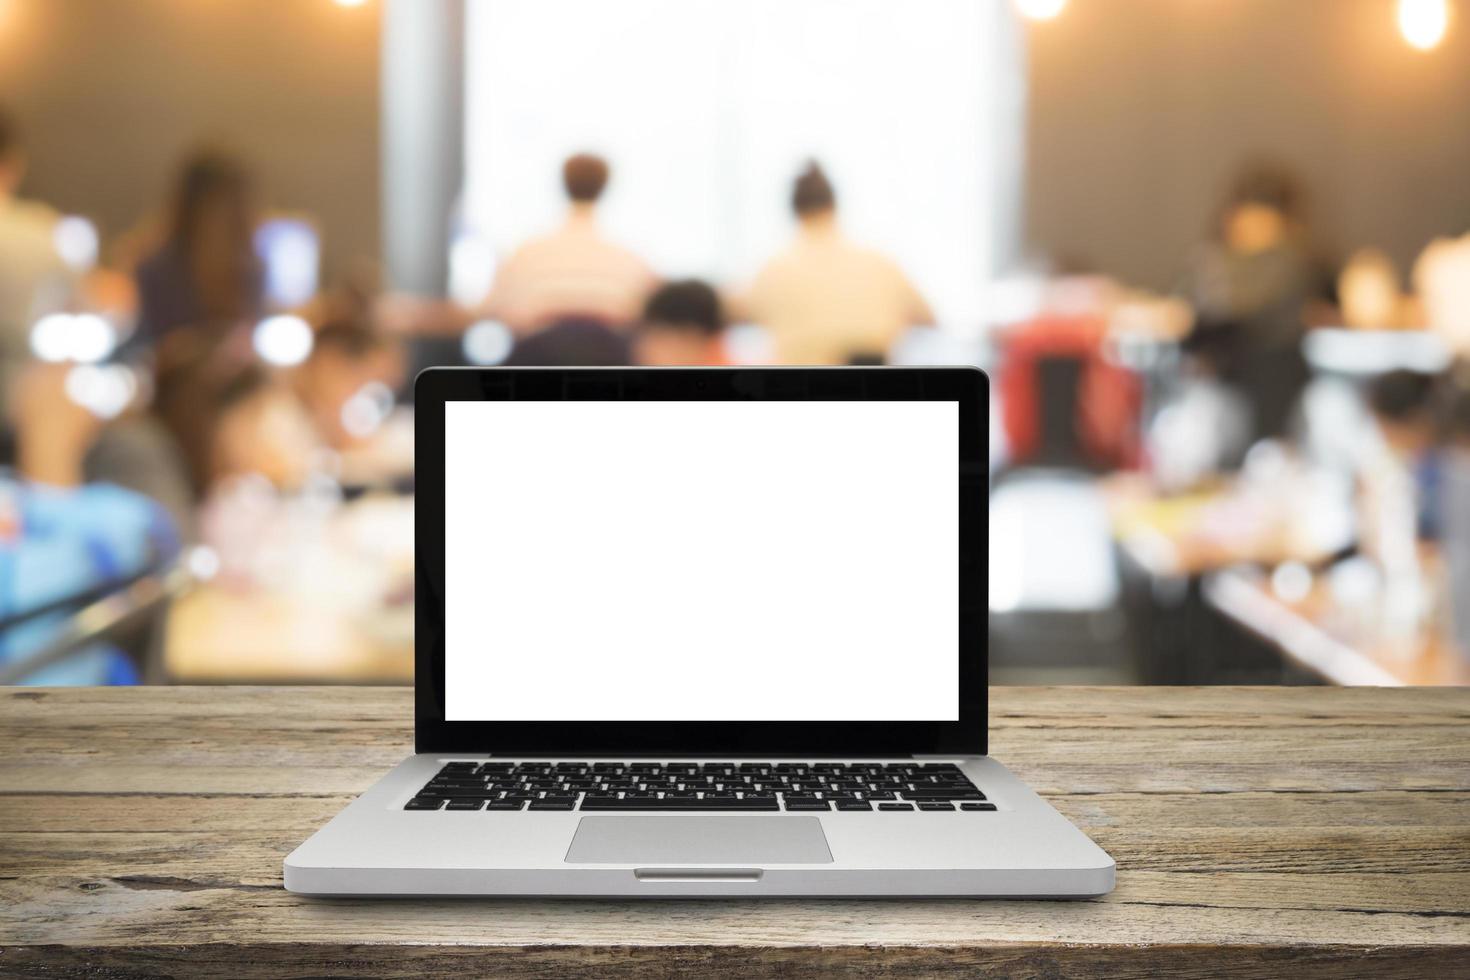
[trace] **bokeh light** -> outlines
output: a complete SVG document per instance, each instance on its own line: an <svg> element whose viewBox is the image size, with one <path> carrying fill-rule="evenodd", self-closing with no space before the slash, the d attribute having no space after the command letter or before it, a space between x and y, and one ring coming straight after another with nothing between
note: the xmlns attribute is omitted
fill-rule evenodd
<svg viewBox="0 0 1470 980"><path fill-rule="evenodd" d="M1399 0L1397 13L1399 29L1405 41L1414 48L1421 50L1429 50L1437 46L1445 36L1450 16L1448 0Z"/></svg>
<svg viewBox="0 0 1470 980"><path fill-rule="evenodd" d="M274 366L289 367L301 364L309 357L314 345L314 335L310 326L299 316L286 314L265 318L256 325L252 338L254 350L261 359Z"/></svg>

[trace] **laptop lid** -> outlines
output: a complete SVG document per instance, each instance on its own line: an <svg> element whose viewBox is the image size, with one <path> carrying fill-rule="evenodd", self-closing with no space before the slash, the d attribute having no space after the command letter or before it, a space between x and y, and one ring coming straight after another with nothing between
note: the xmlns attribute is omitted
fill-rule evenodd
<svg viewBox="0 0 1470 980"><path fill-rule="evenodd" d="M894 755L986 752L987 470L987 378L975 368L430 369L416 379L416 751L550 755Z"/></svg>

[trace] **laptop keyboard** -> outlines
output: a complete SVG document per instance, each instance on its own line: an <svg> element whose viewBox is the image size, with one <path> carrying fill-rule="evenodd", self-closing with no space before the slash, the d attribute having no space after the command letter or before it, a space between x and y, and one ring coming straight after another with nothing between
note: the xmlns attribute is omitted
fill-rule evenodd
<svg viewBox="0 0 1470 980"><path fill-rule="evenodd" d="M448 762L404 807L408 810L568 810L618 812L639 811L776 811L799 812L842 811L917 812L993 811L997 809L954 763L824 763L484 762Z"/></svg>

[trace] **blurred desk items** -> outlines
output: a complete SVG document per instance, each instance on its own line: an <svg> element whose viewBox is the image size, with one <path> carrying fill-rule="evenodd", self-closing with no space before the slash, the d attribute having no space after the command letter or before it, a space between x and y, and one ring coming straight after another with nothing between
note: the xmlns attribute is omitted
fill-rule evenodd
<svg viewBox="0 0 1470 980"><path fill-rule="evenodd" d="M1221 477L1193 489L1175 494L1163 494L1145 474L1121 474L1105 479L1102 485L1116 539L1128 558L1154 577L1191 577L1241 562L1274 565L1287 560L1314 562L1335 553L1351 539L1351 513L1346 488L1320 474L1297 472L1255 482L1247 477ZM1272 467L1290 465L1272 460Z"/></svg>
<svg viewBox="0 0 1470 980"><path fill-rule="evenodd" d="M176 604L169 619L165 645L165 668L172 679L185 682L406 682L413 677L413 496L374 493L343 503L340 499L276 501L261 487L244 486L238 498L208 523L218 566L210 580Z"/></svg>
<svg viewBox="0 0 1470 980"><path fill-rule="evenodd" d="M1142 684L1276 683L1293 679L1277 656L1234 641L1220 629L1219 614L1204 602L1203 581L1208 573L1239 564L1277 566L1284 562L1311 564L1327 559L1350 543L1353 529L1350 490L1321 474L1306 470L1274 451L1256 458L1241 476L1222 477L1183 493L1163 494L1147 477L1127 473L1102 481L1120 559L1124 607L1136 645L1137 670Z"/></svg>

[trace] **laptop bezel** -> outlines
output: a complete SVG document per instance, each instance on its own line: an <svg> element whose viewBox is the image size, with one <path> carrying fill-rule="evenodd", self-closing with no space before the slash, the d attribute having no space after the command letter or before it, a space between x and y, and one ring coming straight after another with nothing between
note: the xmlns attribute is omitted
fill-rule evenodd
<svg viewBox="0 0 1470 980"><path fill-rule="evenodd" d="M984 755L987 751L988 480L989 380L980 369L965 367L881 367L791 368L741 367L733 368L430 368L415 379L416 474L415 489L416 556L415 751L553 756L875 756L925 754ZM959 411L958 466L958 719L950 721L752 721L594 722L451 721L444 718L445 653L443 648L444 512L444 404L464 400L628 400L935 400L956 402Z"/></svg>

